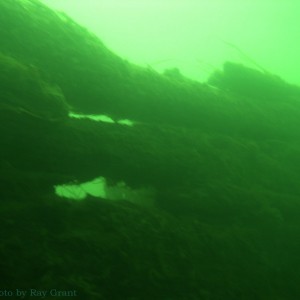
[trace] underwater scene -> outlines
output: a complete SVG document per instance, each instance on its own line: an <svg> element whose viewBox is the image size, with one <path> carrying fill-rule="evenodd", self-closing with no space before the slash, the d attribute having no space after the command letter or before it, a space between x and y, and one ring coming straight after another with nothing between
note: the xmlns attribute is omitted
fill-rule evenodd
<svg viewBox="0 0 300 300"><path fill-rule="evenodd" d="M179 41L182 34L195 41L195 35L179 20L171 24L178 39L178 47L165 35L157 39L151 49L151 38L156 39L164 28L157 25L161 21L168 23L163 16L153 18L153 9L163 9L166 19L174 7L183 14L191 13L191 21L197 16L183 4L184 0L169 1L97 0L0 0L0 261L0 298L9 299L168 300L300 300L300 81L294 47L287 58L271 47L266 50L277 64L255 59L245 48L225 38L220 42L239 58L228 56L214 62L186 53L187 58L173 59L185 47ZM62 5L68 2L88 21L95 22L82 12L97 1L100 12L98 17L122 24L122 15L127 14L139 42L135 43L126 30L112 28L101 36L70 9L69 14ZM130 51L142 48L143 42L151 55L146 58L130 58ZM141 2L148 27L137 26L133 14L140 14ZM212 1L222 23L222 1ZM252 11L256 4L245 1L245 11ZM276 15L281 10L262 1ZM121 38L117 43L109 39L110 32ZM217 56L216 46L207 52ZM293 19L290 24L292 34L295 29ZM202 42L201 47L208 49L209 45ZM174 50L162 50L168 45ZM109 6L112 14L105 13ZM185 2L195 5L195 0ZM285 38L284 29L279 34ZM259 34L259 26L253 28Z"/></svg>

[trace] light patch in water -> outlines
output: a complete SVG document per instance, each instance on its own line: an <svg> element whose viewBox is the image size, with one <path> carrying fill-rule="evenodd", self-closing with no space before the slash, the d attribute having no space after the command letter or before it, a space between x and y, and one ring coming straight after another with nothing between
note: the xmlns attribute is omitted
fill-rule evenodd
<svg viewBox="0 0 300 300"><path fill-rule="evenodd" d="M90 115L71 113L73 112L69 113L69 117L73 118L82 119L89 119L91 120L104 122L111 123L116 123L121 125L132 126L134 125L134 122L128 119L123 119L116 121L114 121L111 117L104 115Z"/></svg>
<svg viewBox="0 0 300 300"><path fill-rule="evenodd" d="M115 185L107 185L106 179L103 177L98 177L91 181L80 184L76 184L76 182L69 184L55 186L55 192L58 196L70 199L77 200L83 200L89 195L96 197L100 197L109 200L114 201L125 200L129 202L144 206L153 206L154 200L154 190L150 188L131 189L124 181L119 182Z"/></svg>
<svg viewBox="0 0 300 300"><path fill-rule="evenodd" d="M115 123L115 121L111 118L105 115L88 115L72 113L69 113L69 117L73 118L82 119L88 119L96 121L100 121L110 123Z"/></svg>
<svg viewBox="0 0 300 300"><path fill-rule="evenodd" d="M122 125L133 126L135 123L132 121L128 119L124 119L117 121L117 123Z"/></svg>
<svg viewBox="0 0 300 300"><path fill-rule="evenodd" d="M106 196L105 190L106 182L104 177L98 177L91 181L79 184L78 185L75 181L74 183L55 186L54 185L55 192L58 196L76 200L81 200L85 199L88 195L91 195L95 197L100 197L105 198Z"/></svg>

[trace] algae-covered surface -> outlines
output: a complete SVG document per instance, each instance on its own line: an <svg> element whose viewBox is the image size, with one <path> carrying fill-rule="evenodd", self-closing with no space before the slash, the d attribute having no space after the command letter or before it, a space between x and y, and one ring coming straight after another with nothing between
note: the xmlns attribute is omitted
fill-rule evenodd
<svg viewBox="0 0 300 300"><path fill-rule="evenodd" d="M131 64L110 51L99 39L65 15L53 11L36 0L0 0L0 132L1 136L0 159L0 238L0 297L61 299L65 297L81 299L160 300L251 300L255 299L292 300L300 298L300 217L300 187L299 183L300 161L300 87L289 84L276 75L228 62L204 84L184 77L176 70L168 70L163 74ZM105 179L108 187L118 186L120 192L111 197L88 197L81 201L61 198L54 193L56 186L86 182L100 176ZM113 123L96 122L91 118L73 118L84 114L109 116ZM121 119L130 120L131 126L122 125Z"/></svg>

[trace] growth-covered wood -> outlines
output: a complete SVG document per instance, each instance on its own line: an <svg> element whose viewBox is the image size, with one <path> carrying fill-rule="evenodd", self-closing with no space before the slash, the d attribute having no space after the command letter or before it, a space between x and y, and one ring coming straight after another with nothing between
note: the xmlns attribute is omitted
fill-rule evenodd
<svg viewBox="0 0 300 300"><path fill-rule="evenodd" d="M32 289L47 291L48 296L66 295L75 290L80 299L161 300L226 300L256 299L293 300L299 298L300 202L299 174L300 170L300 145L299 141L300 99L299 87L290 85L277 76L229 62L211 77L208 84L194 81L170 70L163 74L131 64L110 51L98 38L65 15L51 10L37 0L0 0L0 155L1 283L0 296L16 296L16 289L26 291L29 297ZM154 198L151 206L137 205L127 200L114 201L91 197L79 202L60 198L54 194L54 185L89 181L98 176L104 176L110 185L123 181L132 189L151 189ZM106 114L116 120L127 118L135 121L133 126L71 118L71 113Z"/></svg>

